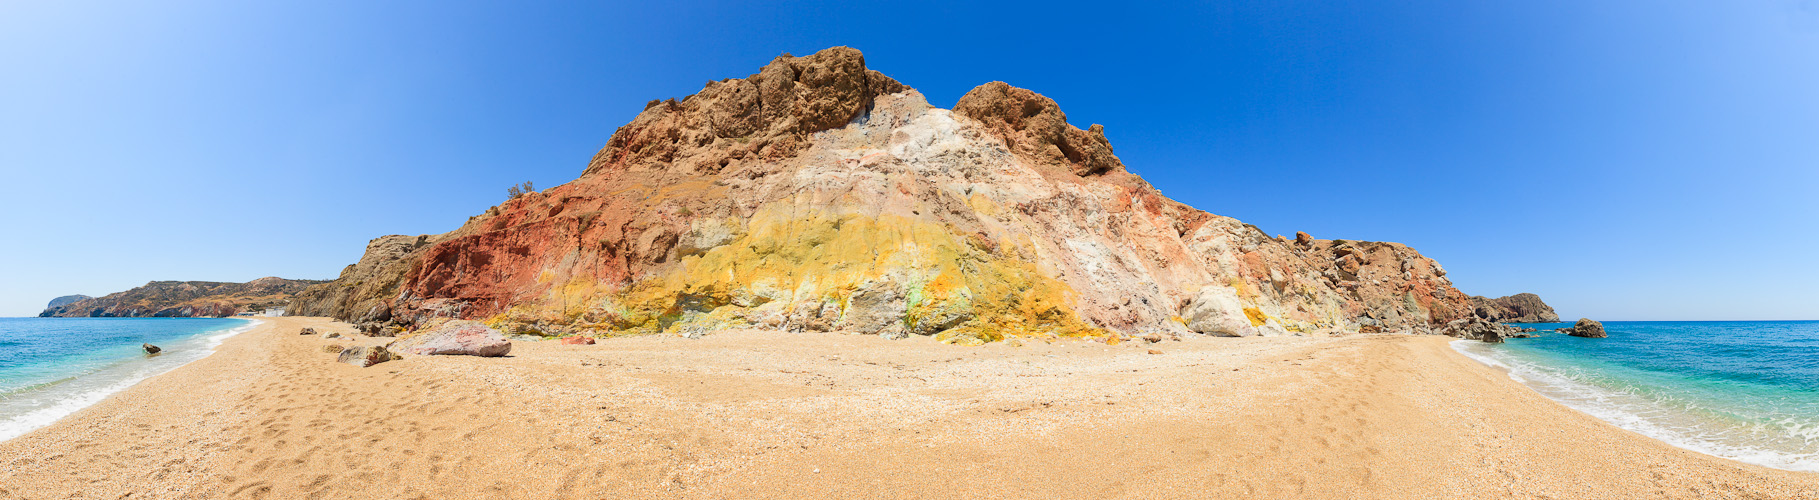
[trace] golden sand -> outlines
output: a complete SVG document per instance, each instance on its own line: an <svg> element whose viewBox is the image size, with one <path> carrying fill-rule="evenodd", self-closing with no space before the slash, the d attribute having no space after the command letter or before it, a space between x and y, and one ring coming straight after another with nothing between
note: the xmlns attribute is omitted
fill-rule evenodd
<svg viewBox="0 0 1819 500"><path fill-rule="evenodd" d="M604 339L594 346L518 341L509 358L413 357L364 369L334 362L324 344L377 344L387 339L334 339L295 335L300 326L350 333L348 325L312 318L279 318L226 341L214 355L147 381L41 430L0 444L0 498L122 498L503 498L1819 498L1819 475L1760 468L1672 447L1570 410L1449 349L1446 338L1381 335L1334 338L1204 338L1109 346L1078 339L1028 345L952 346L921 337L897 341L839 334L725 331L694 340L667 336Z"/></svg>

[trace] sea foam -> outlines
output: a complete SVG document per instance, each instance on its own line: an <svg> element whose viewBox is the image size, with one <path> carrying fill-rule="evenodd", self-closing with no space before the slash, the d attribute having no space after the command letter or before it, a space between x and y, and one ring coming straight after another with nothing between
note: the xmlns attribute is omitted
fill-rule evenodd
<svg viewBox="0 0 1819 500"><path fill-rule="evenodd" d="M1728 408L1718 402L1703 401L1669 391L1651 390L1648 381L1625 380L1622 371L1594 366L1572 366L1557 360L1543 361L1522 356L1504 346L1460 339L1450 344L1456 351L1473 360L1508 373L1511 379L1567 406L1617 426L1675 446L1715 456L1786 470L1819 472L1819 424L1812 415L1788 414L1769 423L1725 417L1741 413L1758 414L1768 411L1760 408ZM1575 342L1598 342L1603 339L1569 339Z"/></svg>
<svg viewBox="0 0 1819 500"><path fill-rule="evenodd" d="M95 367L61 378L16 388L0 394L0 441L9 440L46 426L101 401L146 379L172 370L209 355L228 338L256 327L261 320L243 320L245 324L225 329L213 329L164 344L165 352L155 356L137 356L103 360L89 360Z"/></svg>

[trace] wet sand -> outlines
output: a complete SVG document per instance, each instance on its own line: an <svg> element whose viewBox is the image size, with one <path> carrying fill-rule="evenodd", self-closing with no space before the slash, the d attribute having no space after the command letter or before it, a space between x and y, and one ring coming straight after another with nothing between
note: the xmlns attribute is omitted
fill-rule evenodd
<svg viewBox="0 0 1819 500"><path fill-rule="evenodd" d="M383 343L295 335L302 325L346 333L350 326L313 318L278 318L226 341L216 354L135 386L49 427L0 444L0 499L114 498L780 498L1819 498L1819 475L1763 468L1675 448L1566 408L1451 350L1447 338L1375 335L1328 338L1200 338L1110 346L1082 341L958 348L919 338L896 341L840 334L726 331L693 340L668 336L606 339L594 346L517 341L509 358L415 357L363 369L335 362L323 346Z"/></svg>

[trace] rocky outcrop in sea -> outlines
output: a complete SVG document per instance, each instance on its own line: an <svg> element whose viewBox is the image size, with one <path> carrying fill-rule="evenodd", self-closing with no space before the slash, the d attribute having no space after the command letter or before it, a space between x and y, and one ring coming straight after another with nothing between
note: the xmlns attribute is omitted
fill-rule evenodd
<svg viewBox="0 0 1819 500"><path fill-rule="evenodd" d="M1474 313L1476 304L1452 285L1440 264L1399 243L1272 236L1250 225L1175 202L1123 166L1101 125L1078 128L1048 97L998 81L978 86L949 110L932 107L919 92L869 68L858 50L838 46L804 57L780 56L747 78L710 81L699 93L680 99L653 100L628 124L617 130L574 182L513 197L445 235L380 237L337 280L299 293L288 314L334 316L372 329L413 327L436 317L480 320L509 334L696 333L724 327L845 331L886 336L933 335L950 342L979 343L1011 336L1269 335L1366 330L1428 332Z"/></svg>
<svg viewBox="0 0 1819 500"><path fill-rule="evenodd" d="M283 307L291 301L293 295L313 285L328 283L320 280L296 280L268 277L242 283L194 281L154 281L133 289L96 298L86 298L50 307L40 313L39 317L228 317L244 312L261 312L269 308Z"/></svg>
<svg viewBox="0 0 1819 500"><path fill-rule="evenodd" d="M1557 329L1556 331L1572 336L1590 338L1607 338L1608 335L1601 322L1584 318L1580 318L1573 327Z"/></svg>
<svg viewBox="0 0 1819 500"><path fill-rule="evenodd" d="M1546 323L1559 322L1560 319L1551 306L1547 305L1538 295L1531 293L1523 293L1491 299L1480 296L1471 297L1474 315L1494 322L1515 323Z"/></svg>

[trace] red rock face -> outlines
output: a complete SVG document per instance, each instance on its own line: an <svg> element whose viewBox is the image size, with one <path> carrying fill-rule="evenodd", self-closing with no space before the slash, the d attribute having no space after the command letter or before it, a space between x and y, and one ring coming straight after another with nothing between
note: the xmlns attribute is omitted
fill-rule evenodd
<svg viewBox="0 0 1819 500"><path fill-rule="evenodd" d="M786 329L843 329L884 335L931 334L982 342L1007 335L1243 333L1429 328L1473 310L1437 264L1401 244L1271 237L1251 226L1177 203L1122 167L1101 127L1076 128L1047 97L997 82L974 89L951 112L929 107L919 94L870 69L856 50L835 47L807 57L780 57L749 78L710 82L700 93L681 100L655 101L615 134L575 182L514 198L442 236L380 238L336 283L308 290L295 310L325 310L340 317L416 323L435 317L480 318L509 332L614 334L743 326Z"/></svg>

